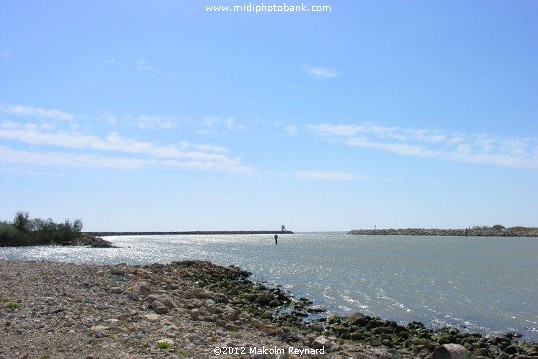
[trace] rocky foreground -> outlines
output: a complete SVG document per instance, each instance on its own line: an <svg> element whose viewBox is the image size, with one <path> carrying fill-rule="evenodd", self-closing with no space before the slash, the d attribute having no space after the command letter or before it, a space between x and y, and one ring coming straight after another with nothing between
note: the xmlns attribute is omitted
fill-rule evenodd
<svg viewBox="0 0 538 359"><path fill-rule="evenodd" d="M403 326L358 314L346 318L334 316L306 323L304 317L323 310L302 297L296 300L281 290L249 281L249 273L235 267L221 267L200 260L142 266L119 265L113 266L80 265L46 262L0 261L0 358L214 358L218 357L251 358L298 358L302 357L345 358L538 358L538 347L531 343L517 342L514 335L484 338L477 334L464 334L452 329L434 331L416 323Z"/></svg>

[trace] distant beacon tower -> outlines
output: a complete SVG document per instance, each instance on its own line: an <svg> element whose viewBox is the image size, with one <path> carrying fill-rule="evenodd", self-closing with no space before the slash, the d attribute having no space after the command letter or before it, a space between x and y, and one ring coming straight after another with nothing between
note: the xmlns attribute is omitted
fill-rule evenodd
<svg viewBox="0 0 538 359"><path fill-rule="evenodd" d="M284 232L286 231L285 225L282 225L281 227L281 231Z"/></svg>

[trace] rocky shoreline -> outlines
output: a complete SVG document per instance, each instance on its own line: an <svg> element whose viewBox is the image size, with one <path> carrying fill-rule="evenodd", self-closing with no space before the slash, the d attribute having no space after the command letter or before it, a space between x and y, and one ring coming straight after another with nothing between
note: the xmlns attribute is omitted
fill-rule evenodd
<svg viewBox="0 0 538 359"><path fill-rule="evenodd" d="M85 233L76 237L71 240L63 242L57 244L54 242L44 244L39 241L35 242L24 239L13 237L9 237L3 238L0 242L0 247L14 247L37 246L50 245L73 246L87 246L95 248L118 248L110 242L100 237L95 236L90 234Z"/></svg>
<svg viewBox="0 0 538 359"><path fill-rule="evenodd" d="M517 228L497 229L490 228L486 229L476 229L472 228L462 229L438 229L416 228L392 229L357 229L349 231L347 234L352 235L396 235L419 236L466 236L489 237L538 237L538 230L535 228Z"/></svg>
<svg viewBox="0 0 538 359"><path fill-rule="evenodd" d="M463 333L451 328L436 330L426 328L420 323L410 323L405 326L356 313L348 318L332 315L312 321L304 321L312 314L324 311L305 298L294 298L279 288L249 280L250 273L233 266L223 267L201 261L188 261L143 266L121 265L79 265L63 263L10 261L0 260L0 353L1 358L216 358L217 354L242 358L297 358L301 357L342 358L520 358L538 357L538 345L517 340L517 334L486 338L476 334Z"/></svg>

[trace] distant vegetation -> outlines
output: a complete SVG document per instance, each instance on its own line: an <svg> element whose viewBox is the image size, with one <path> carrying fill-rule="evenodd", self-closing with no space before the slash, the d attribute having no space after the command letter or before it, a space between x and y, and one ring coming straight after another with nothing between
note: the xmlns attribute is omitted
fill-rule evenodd
<svg viewBox="0 0 538 359"><path fill-rule="evenodd" d="M423 236L465 236L488 237L538 237L538 227L525 227L519 226L506 228L505 226L498 224L491 226L474 226L470 228L452 229L421 228L385 229L356 229L349 232L347 234L360 235L400 235Z"/></svg>
<svg viewBox="0 0 538 359"><path fill-rule="evenodd" d="M521 226L507 227L497 224L490 227L488 226L476 226L472 227L473 230L494 231L492 232L498 231L512 234L522 236L538 236L538 227L525 227Z"/></svg>
<svg viewBox="0 0 538 359"><path fill-rule="evenodd" d="M50 219L45 220L38 218L30 219L28 212L20 211L16 213L12 222L0 221L0 246L26 246L51 244L68 245L72 244L82 236L81 231L83 227L82 221L79 219L72 221L67 219L62 223L57 223Z"/></svg>

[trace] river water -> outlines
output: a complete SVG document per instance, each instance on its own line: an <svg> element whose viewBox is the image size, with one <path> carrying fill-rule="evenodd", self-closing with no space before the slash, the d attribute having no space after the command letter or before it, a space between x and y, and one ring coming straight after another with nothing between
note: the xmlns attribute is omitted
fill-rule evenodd
<svg viewBox="0 0 538 359"><path fill-rule="evenodd" d="M56 247L0 248L0 259L60 261L78 263L112 264L125 262L131 264L167 263L178 260L191 259L207 260L222 265L237 265L253 273L255 279L281 285L297 297L305 296L326 307L329 313L348 314L359 311L365 314L403 323L417 320L434 327L449 325L465 330L491 334L518 331L528 340L538 342L538 239L531 238L372 236L351 236L341 232L329 233L300 233L280 236L276 246L272 235L197 235L121 236L105 238L121 248L113 249L98 249L79 247Z"/></svg>

